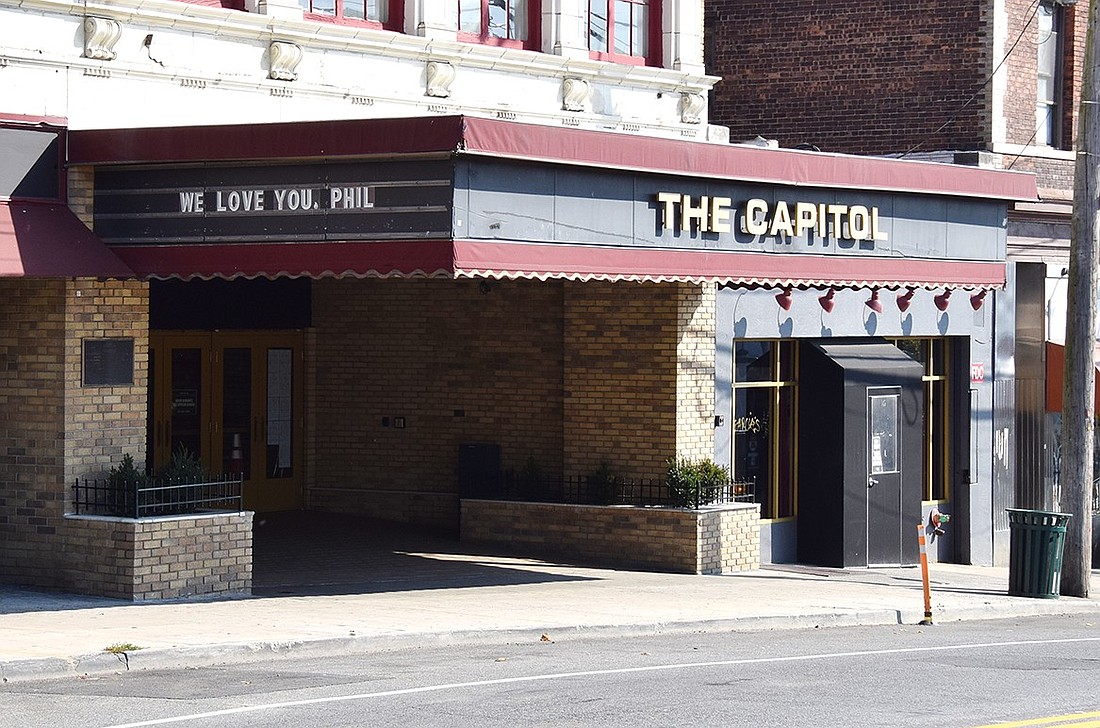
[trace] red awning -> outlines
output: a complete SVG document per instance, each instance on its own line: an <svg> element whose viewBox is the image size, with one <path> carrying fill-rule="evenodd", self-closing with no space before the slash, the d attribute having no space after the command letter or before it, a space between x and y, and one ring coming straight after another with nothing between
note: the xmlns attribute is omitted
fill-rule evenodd
<svg viewBox="0 0 1100 728"><path fill-rule="evenodd" d="M212 279L299 277L323 278L328 277L451 277L454 269L452 241L419 240L390 242L352 242L147 246L120 246L113 249L138 276L146 278Z"/></svg>
<svg viewBox="0 0 1100 728"><path fill-rule="evenodd" d="M823 256L664 249L632 249L577 245L547 244L539 245L465 240L455 242L455 276L471 277L514 278L564 278L576 280L700 281L768 286L800 286L955 288L986 289L1004 287L1006 266L998 262L973 262L840 256Z"/></svg>
<svg viewBox="0 0 1100 728"><path fill-rule="evenodd" d="M113 250L139 277L168 278L345 277L428 277L511 278L628 281L687 281L769 286L797 285L901 288L905 287L986 289L1004 286L1006 269L1002 263L861 258L849 256L816 256L688 250L611 248L592 245L539 244L470 240L421 240L413 241L151 246L120 246Z"/></svg>
<svg viewBox="0 0 1100 728"><path fill-rule="evenodd" d="M69 278L73 277L120 278L133 278L135 273L79 220L65 204L58 202L31 200L0 200L0 277Z"/></svg>
<svg viewBox="0 0 1100 728"><path fill-rule="evenodd" d="M1064 346L1059 344L1047 341L1046 346L1046 412L1062 412L1063 404L1064 369ZM1100 413L1100 365L1097 374L1094 384L1094 407L1096 412Z"/></svg>

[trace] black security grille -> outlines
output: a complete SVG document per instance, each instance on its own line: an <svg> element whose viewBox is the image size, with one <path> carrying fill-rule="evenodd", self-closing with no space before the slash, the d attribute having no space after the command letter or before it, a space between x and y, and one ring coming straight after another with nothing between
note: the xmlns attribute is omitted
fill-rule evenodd
<svg viewBox="0 0 1100 728"><path fill-rule="evenodd" d="M137 482L108 479L78 479L73 486L73 506L75 514L137 518L168 515L182 515L212 512L230 512L242 510L242 475L236 474L196 482L164 481L156 480Z"/></svg>

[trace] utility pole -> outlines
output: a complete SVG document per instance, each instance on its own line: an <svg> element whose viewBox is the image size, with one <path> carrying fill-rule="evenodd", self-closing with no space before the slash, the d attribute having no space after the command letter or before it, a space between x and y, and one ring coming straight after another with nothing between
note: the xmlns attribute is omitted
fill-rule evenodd
<svg viewBox="0 0 1100 728"><path fill-rule="evenodd" d="M1061 593L1068 596L1088 597L1091 573L1094 410L1097 284L1097 241L1100 198L1100 111L1097 107L1096 68L1100 63L1097 44L1097 4L1091 0L1088 4L1088 19L1078 127L1067 303L1067 322L1064 372L1062 445L1061 449L1062 509L1071 514L1067 529L1064 550Z"/></svg>

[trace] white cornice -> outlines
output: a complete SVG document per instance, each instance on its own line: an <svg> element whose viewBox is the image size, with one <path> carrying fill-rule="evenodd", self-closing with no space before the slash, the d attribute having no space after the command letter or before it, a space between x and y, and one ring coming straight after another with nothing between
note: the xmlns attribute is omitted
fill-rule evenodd
<svg viewBox="0 0 1100 728"><path fill-rule="evenodd" d="M447 62L455 66L485 69L511 73L557 77L572 76L603 84L646 87L657 91L706 93L720 78L674 70L602 62L523 50L461 43L378 30L274 17L167 0L114 0L107 2L72 3L61 0L20 0L19 7L30 10L81 17L88 15L112 19L131 27L166 28L230 39L246 40L265 44L275 40L295 43L307 49L327 49L418 60L424 62L431 60Z"/></svg>

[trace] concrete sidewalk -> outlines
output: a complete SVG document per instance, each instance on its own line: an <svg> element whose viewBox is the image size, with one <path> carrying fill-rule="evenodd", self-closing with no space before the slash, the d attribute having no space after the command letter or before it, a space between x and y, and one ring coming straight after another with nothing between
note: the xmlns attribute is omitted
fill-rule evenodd
<svg viewBox="0 0 1100 728"><path fill-rule="evenodd" d="M413 576L359 590L316 587L316 595L279 595L277 587L264 590L264 595L237 599L141 604L0 587L0 679L8 681L78 675L126 669L151 669L244 661L287 651L373 650L442 643L539 641L544 634L555 641L583 635L629 635L682 632L804 628L820 626L917 624L924 616L920 568L851 569L781 566L726 576L675 575L567 566L528 559L451 552L404 554L420 560L431 577ZM933 619L938 626L954 621L1100 611L1099 599L1038 599L1007 596L1008 569L931 564ZM105 651L109 646L128 643L139 648L122 657Z"/></svg>

